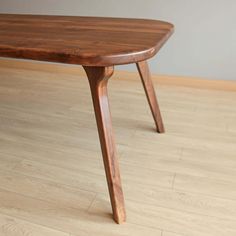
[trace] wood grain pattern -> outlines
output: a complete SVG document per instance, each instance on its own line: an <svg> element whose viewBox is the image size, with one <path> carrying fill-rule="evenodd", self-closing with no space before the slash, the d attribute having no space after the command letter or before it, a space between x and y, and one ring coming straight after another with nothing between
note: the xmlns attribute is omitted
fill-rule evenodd
<svg viewBox="0 0 236 236"><path fill-rule="evenodd" d="M133 63L153 57L170 36L173 31L173 25L169 23L154 20L134 19L105 18L95 17L59 16L22 15L0 14L0 56L4 57L21 58L37 60L43 61L60 62L64 63L97 66L107 66L121 64Z"/></svg>
<svg viewBox="0 0 236 236"><path fill-rule="evenodd" d="M22 220L15 217L13 217L6 215L0 213L0 235L3 236L72 236L68 233L66 233L49 228L39 225L31 223L27 221Z"/></svg>
<svg viewBox="0 0 236 236"><path fill-rule="evenodd" d="M107 94L107 83L114 70L114 65L133 63L138 63L137 65L157 128L158 132L164 132L164 127L162 123L161 117L154 90L150 77L146 62L140 62L148 59L154 56L171 35L173 32L173 25L167 22L152 20L91 17L52 16L0 14L0 56L6 57L65 63L82 65L86 71L89 81L93 101L104 164L108 185L112 207L114 220L118 223L124 222L126 217L123 194L120 177L119 167L116 155L116 149L113 136L112 125Z"/></svg>
<svg viewBox="0 0 236 236"><path fill-rule="evenodd" d="M157 100L155 92L151 78L151 75L149 70L147 61L144 61L136 63L142 82L146 95L148 101L156 126L157 132L162 133L166 132L165 131L164 126L162 119L161 114Z"/></svg>
<svg viewBox="0 0 236 236"><path fill-rule="evenodd" d="M143 235L154 236L225 236L236 236L236 180L235 176L236 130L235 122L236 114L236 92L205 90L163 84L159 86L159 80L154 80L154 86L158 88L160 103L168 132L164 135L158 135L147 128L153 125L146 102L141 95L143 91L136 74L124 73L115 75L115 79L109 79L109 98L112 103L112 115L120 166L122 172L123 188L126 198L127 222L118 226L113 223L104 171L100 150L88 83L85 74L70 74L63 64L61 70L54 70L54 65L50 65L51 71L44 71L43 63L38 63L43 69L38 71L23 67L17 69L0 67L0 226L8 236L18 236L25 231L27 235L53 235L88 236L92 235L105 236ZM6 228L6 218L11 220ZM95 193L97 199L92 199Z"/></svg>
<svg viewBox="0 0 236 236"><path fill-rule="evenodd" d="M112 126L111 118L108 100L107 87L108 80L113 73L113 67L84 67L88 77L90 85L94 108L97 123L104 163L107 180L110 196L113 211L113 215L114 219L117 223L123 223L126 219L126 215L125 210L123 193L121 184L119 166L116 154L116 147L114 141Z"/></svg>

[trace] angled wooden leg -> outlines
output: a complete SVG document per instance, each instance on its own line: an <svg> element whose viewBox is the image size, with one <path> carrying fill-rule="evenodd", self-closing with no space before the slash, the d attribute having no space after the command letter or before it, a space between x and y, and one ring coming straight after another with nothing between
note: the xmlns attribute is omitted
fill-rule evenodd
<svg viewBox="0 0 236 236"><path fill-rule="evenodd" d="M147 61L144 61L136 63L143 85L146 95L152 114L156 125L157 132L162 133L166 132L165 131L164 126L161 115L155 92L153 84L151 79L151 75L149 70Z"/></svg>
<svg viewBox="0 0 236 236"><path fill-rule="evenodd" d="M126 219L126 215L125 210L123 193L121 183L119 167L117 158L116 153L116 149L114 141L112 126L111 118L108 99L107 90L107 84L109 79L113 73L113 67L90 67L84 66L84 68L88 77L91 91L96 118L103 158L107 181L108 185L114 220L118 223L123 223Z"/></svg>

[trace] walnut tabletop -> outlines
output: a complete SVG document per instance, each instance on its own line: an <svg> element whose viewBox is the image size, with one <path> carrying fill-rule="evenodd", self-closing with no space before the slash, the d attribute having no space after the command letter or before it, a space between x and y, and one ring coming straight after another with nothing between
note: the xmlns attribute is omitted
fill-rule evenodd
<svg viewBox="0 0 236 236"><path fill-rule="evenodd" d="M173 32L173 24L155 20L135 19L107 18L94 17L60 16L26 15L22 15L0 14L0 56L38 60L92 66L105 66L121 64L133 63L147 59L155 55L157 52Z"/></svg>
<svg viewBox="0 0 236 236"><path fill-rule="evenodd" d="M82 65L87 75L90 87L99 136L107 182L114 219L117 223L123 223L126 219L126 215L125 206L115 142L112 125L107 88L108 80L113 75L115 65L135 63L137 67L156 127L157 133L164 133L164 127L159 107L147 62L148 59L154 56L172 34L174 28L172 24L166 22L154 20L138 19L105 18L97 17L61 16L24 15L0 14L0 57L5 57L64 63Z"/></svg>

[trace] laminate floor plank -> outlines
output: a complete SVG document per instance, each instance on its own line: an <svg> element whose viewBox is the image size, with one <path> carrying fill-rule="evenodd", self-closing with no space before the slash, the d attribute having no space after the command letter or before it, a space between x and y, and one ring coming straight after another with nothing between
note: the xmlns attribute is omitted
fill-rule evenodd
<svg viewBox="0 0 236 236"><path fill-rule="evenodd" d="M3 236L71 236L67 233L51 229L51 228L46 227L36 224L31 223L27 221L19 219L18 218L6 215L0 213L0 235Z"/></svg>
<svg viewBox="0 0 236 236"><path fill-rule="evenodd" d="M129 222L136 224L145 226L169 231L174 232L178 234L198 236L208 236L213 235L217 236L228 235L232 236L235 235L236 231L235 219L227 219L215 217L199 214L194 214L179 210L178 211L174 209L162 207L156 207L152 205L141 203L141 204L134 201L130 201L128 200L126 205L127 209L130 213L128 219ZM96 199L93 203L89 211L92 214L99 214L105 218L107 213L111 212L107 205L110 199L105 196L98 195ZM105 214L104 209L107 209Z"/></svg>
<svg viewBox="0 0 236 236"><path fill-rule="evenodd" d="M120 225L113 224L102 158L88 82L84 73L75 66L68 67L50 64L42 64L35 62L36 67L28 70L21 66L17 68L1 66L0 71L0 236L33 236L50 235L55 236L112 235L199 236L236 236L236 124L236 92L192 88L160 84L153 79L166 130L165 135L156 133L153 121L138 74L126 73L121 78L115 73L109 84L109 95L122 181L126 202L128 220L126 224Z"/></svg>
<svg viewBox="0 0 236 236"><path fill-rule="evenodd" d="M55 230L66 232L68 232L74 236L95 235L123 235L146 235L161 236L161 230L134 224L128 223L121 225L114 224L111 214L107 214L106 219L95 214L91 214L85 210L79 209L64 208L63 206L59 207L56 203L50 203L3 190L0 189L0 213L9 215L13 217L17 216L23 220L29 221L35 224L41 225L45 227L49 227Z"/></svg>

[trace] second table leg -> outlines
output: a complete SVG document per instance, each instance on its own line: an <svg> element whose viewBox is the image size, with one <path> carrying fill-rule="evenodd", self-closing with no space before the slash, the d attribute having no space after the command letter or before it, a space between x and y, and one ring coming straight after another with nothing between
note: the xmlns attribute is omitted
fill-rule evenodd
<svg viewBox="0 0 236 236"><path fill-rule="evenodd" d="M143 61L136 63L138 69L143 85L146 95L152 114L156 125L157 132L162 133L166 132L165 131L164 126L162 119L161 114L157 100L153 84L151 79L151 75L149 69L147 61Z"/></svg>

